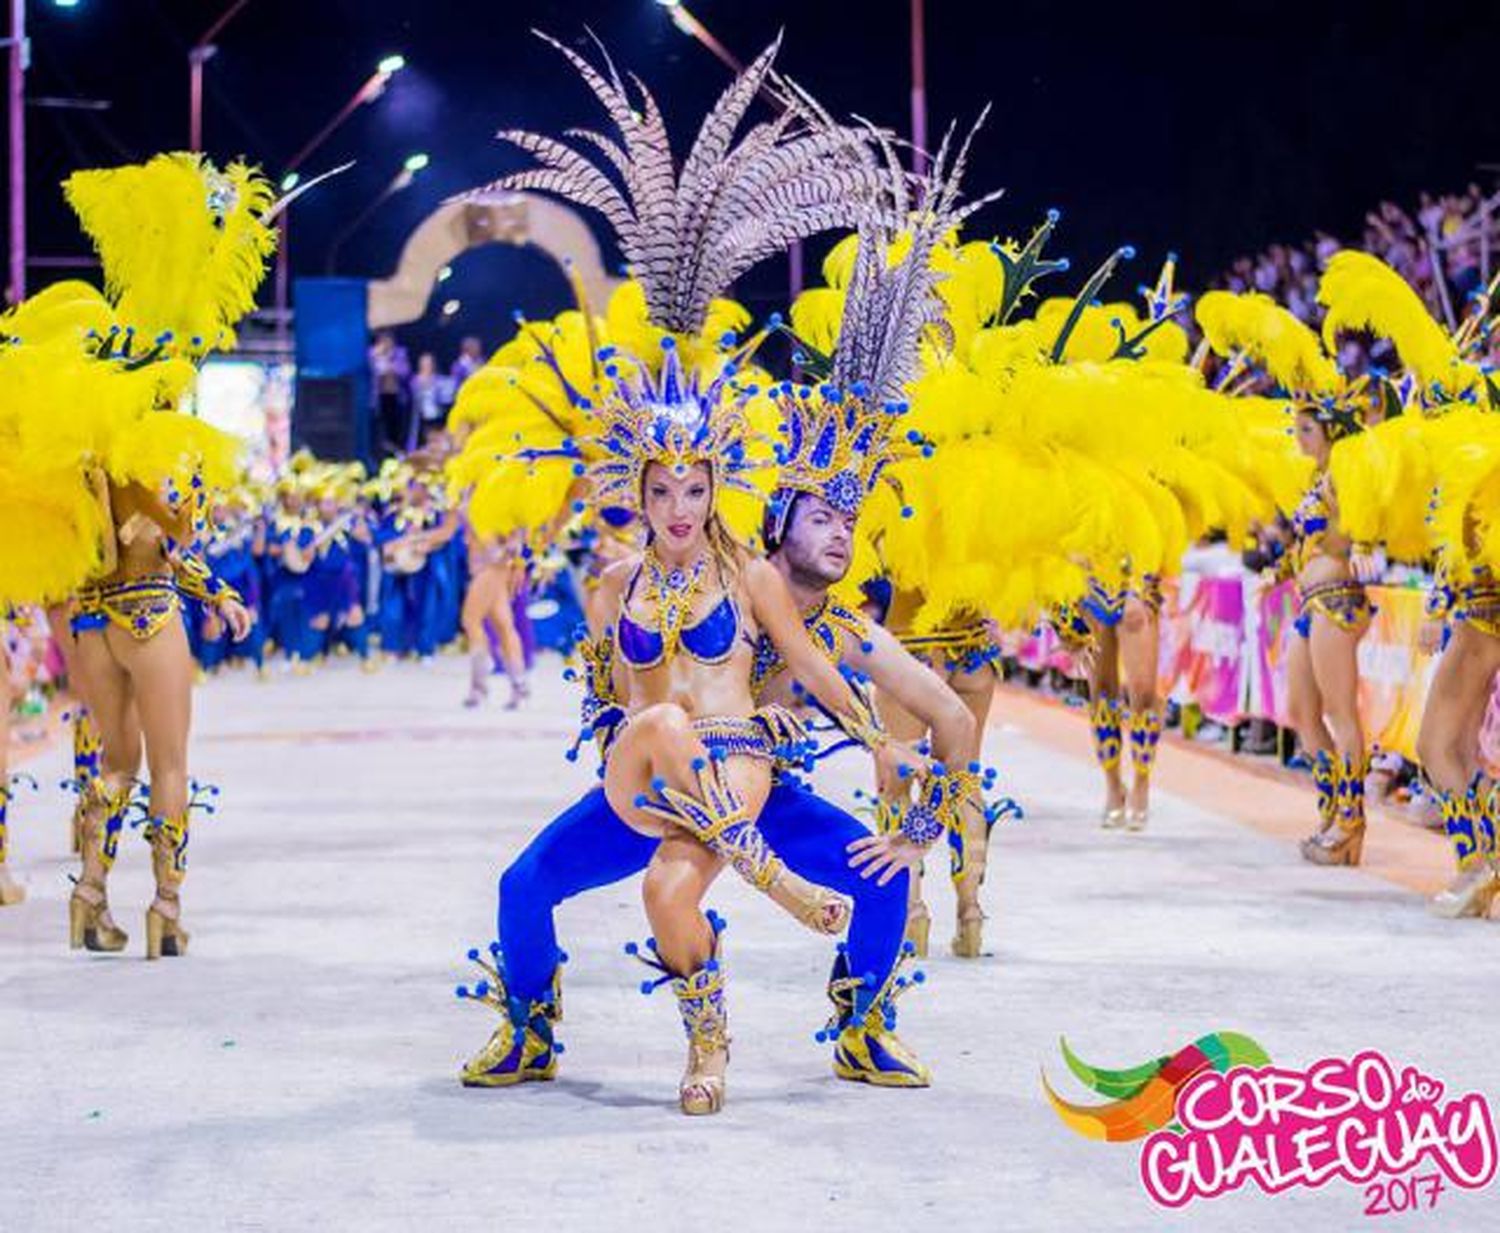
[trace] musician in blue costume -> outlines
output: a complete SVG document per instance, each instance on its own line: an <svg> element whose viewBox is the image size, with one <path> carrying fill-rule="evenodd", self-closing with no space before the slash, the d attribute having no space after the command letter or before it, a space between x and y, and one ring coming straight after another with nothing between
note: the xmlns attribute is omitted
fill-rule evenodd
<svg viewBox="0 0 1500 1233"><path fill-rule="evenodd" d="M276 509L266 533L267 620L270 637L299 671L306 671L316 652L317 641L312 630L307 586L310 561L309 552L316 538L317 528L307 508L307 498L294 474L283 479L279 485Z"/></svg>
<svg viewBox="0 0 1500 1233"><path fill-rule="evenodd" d="M253 662L258 671L263 669L267 627L266 613L262 594L260 564L256 553L257 541L264 542L264 528L247 496L227 500L214 509L210 534L204 548L205 559L215 575L239 593L252 619L250 631L242 642L234 644L226 624L214 609L192 600L198 659L204 669L212 673L231 658L242 657Z"/></svg>
<svg viewBox="0 0 1500 1233"><path fill-rule="evenodd" d="M973 723L961 701L887 637L876 642L861 617L827 601L826 587L849 567L848 538L860 500L879 477L889 450L889 431L901 409L893 399L909 376L921 325L930 311L926 244L915 244L916 262L889 270L887 241L872 221L879 211L855 211L855 221L869 221L865 297L850 296L848 338L871 341L880 311L890 312L892 280L904 280L918 292L900 301L916 316L912 331L891 331L896 350L850 345L877 381L862 381L852 359L834 376L848 382L848 393L833 383L813 391L779 386L775 396L793 431L781 454L781 484L766 529L774 569L803 608L804 627L825 660L850 662L932 723L939 756L970 741ZM756 821L761 839L792 872L854 898L853 921L829 986L837 1012L825 1038L835 1041L834 1069L841 1078L893 1086L925 1086L929 1072L894 1034L894 999L908 982L896 974L905 922L906 871L959 817L959 802L980 788L978 772L965 767L952 773L935 767L898 828L880 837L784 775L772 786ZM462 1073L466 1086L503 1086L555 1076L557 1062L551 1024L557 1013L559 952L551 912L566 898L644 870L660 857L660 839L624 822L605 791L595 789L547 827L500 879L499 940L485 957L471 951L488 975L474 990L459 990L501 1011L501 1024ZM608 746L619 727L629 727L631 699L615 690L632 675L616 671L616 658L647 667L662 656L666 638L629 618L637 585L660 597L671 587L637 566L613 587L602 610L620 609L619 632L586 646L590 688L585 727ZM681 1096L684 1112L715 1112L723 1100L723 1068L713 1064L726 1042L717 941L708 964L684 978L659 951L652 962L682 1001L691 1054ZM770 695L806 703L805 691L794 691L775 639L759 634L751 677L763 708ZM695 660L734 650L717 645L717 608L702 617L685 603L692 622L670 631Z"/></svg>
<svg viewBox="0 0 1500 1233"><path fill-rule="evenodd" d="M308 621L319 653L325 654L341 644L364 662L369 658L368 629L364 607L361 548L373 540L372 532L348 482L335 475L325 477L316 491L318 528L309 549L310 563L307 578Z"/></svg>
<svg viewBox="0 0 1500 1233"><path fill-rule="evenodd" d="M445 627L444 589L452 584L446 572L453 568L445 552L456 530L456 519L436 502L426 480L410 473L404 490L396 495L378 524L374 538L381 551L383 567L380 621L382 651L395 656L415 655L422 660L432 656L440 644L453 635Z"/></svg>

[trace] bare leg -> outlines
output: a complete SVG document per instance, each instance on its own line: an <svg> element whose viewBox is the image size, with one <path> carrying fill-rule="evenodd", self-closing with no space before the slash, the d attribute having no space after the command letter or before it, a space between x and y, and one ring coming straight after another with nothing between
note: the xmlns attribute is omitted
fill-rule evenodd
<svg viewBox="0 0 1500 1233"><path fill-rule="evenodd" d="M956 929L950 948L957 957L978 958L982 952L985 915L980 904L980 889L985 879L989 846L989 827L980 800L968 802L963 813L963 860L961 869L955 865L952 870L957 900ZM968 762L978 761L998 679L997 673L988 666L970 672L957 671L949 675L948 683L963 701L975 720L973 744L963 754Z"/></svg>
<svg viewBox="0 0 1500 1233"><path fill-rule="evenodd" d="M1089 620L1095 642L1095 652L1089 669L1089 691L1095 755L1105 779L1106 793L1103 821L1108 828L1123 824L1126 794L1121 771L1123 701L1121 697L1120 664L1120 646L1116 628Z"/></svg>
<svg viewBox="0 0 1500 1233"><path fill-rule="evenodd" d="M673 704L660 704L636 713L610 749L604 784L608 801L625 823L646 834L659 834L678 826L731 863L738 874L815 932L836 934L848 921L848 904L794 874L772 853L755 824L770 790L770 770L767 762L747 757L732 757L721 763L712 762L683 710Z"/></svg>
<svg viewBox="0 0 1500 1233"><path fill-rule="evenodd" d="M21 903L24 899L24 889L11 878L6 868L8 849L8 809L10 801L10 784L8 764L8 745L10 733L11 694L10 667L3 644L0 644L0 906L8 906Z"/></svg>
<svg viewBox="0 0 1500 1233"><path fill-rule="evenodd" d="M1485 916L1500 890L1500 857L1495 841L1497 805L1495 784L1480 791L1479 733L1491 696L1496 672L1500 670L1500 640L1486 635L1460 622L1437 666L1418 737L1418 754L1426 773L1437 792L1446 831L1458 866L1457 878L1430 902L1432 912L1445 917Z"/></svg>
<svg viewBox="0 0 1500 1233"><path fill-rule="evenodd" d="M908 881L908 898L906 940L913 946L918 957L926 957L929 953L931 916L923 895L924 868L918 867L911 871ZM891 698L883 694L877 697L877 706L882 725L890 739L907 743L918 741L927 735L926 725ZM901 779L887 772L877 770L877 790L884 803L897 804L907 801L911 791L910 780Z"/></svg>
<svg viewBox="0 0 1500 1233"><path fill-rule="evenodd" d="M486 619L499 604L504 592L503 579L495 568L489 567L472 577L461 610L461 623L470 656L470 690L465 699L465 706L475 707L488 696L488 682L491 671L491 658L485 624Z"/></svg>
<svg viewBox="0 0 1500 1233"><path fill-rule="evenodd" d="M1162 728L1161 700L1158 693L1160 646L1159 620L1156 611L1132 595L1127 600L1119 631L1119 639L1126 700L1129 710L1129 731L1133 770L1133 778L1127 801L1127 824L1134 830L1144 826L1149 813L1151 776Z"/></svg>
<svg viewBox="0 0 1500 1233"><path fill-rule="evenodd" d="M1363 622L1353 630L1343 629L1323 612L1314 612L1309 637L1309 658L1326 727L1334 742L1335 774L1332 820L1313 840L1303 845L1303 856L1317 864L1359 864L1365 827L1364 788L1368 765L1365 737L1358 711L1358 642L1368 624Z"/></svg>
<svg viewBox="0 0 1500 1233"><path fill-rule="evenodd" d="M156 893L148 913L148 958L162 953L181 954L188 938L175 927L180 917L179 890L185 876L189 821L188 811L187 748L191 716L193 668L184 626L175 620L144 642L113 626L105 631L112 653L129 675L141 722L150 777L150 835ZM164 953L158 944L164 937L169 942Z"/></svg>
<svg viewBox="0 0 1500 1233"><path fill-rule="evenodd" d="M72 660L77 686L88 706L102 743L99 778L92 783L82 816L81 837L82 871L70 902L71 946L113 951L122 950L129 940L110 918L107 902L107 876L113 864L121 820L141 760L142 736L128 675L112 654L106 631L91 631L76 638Z"/></svg>
<svg viewBox="0 0 1500 1233"><path fill-rule="evenodd" d="M507 709L514 709L526 693L525 677L526 673L524 651L515 623L512 607L513 595L505 571L495 570L501 579L487 617L496 631L502 663L513 691Z"/></svg>
<svg viewBox="0 0 1500 1233"><path fill-rule="evenodd" d="M688 1114L711 1114L722 1108L729 1044L723 973L718 959L715 930L702 911L702 900L724 864L716 855L678 830L666 833L645 874L642 893L661 962L674 975L672 982L688 1041L688 1058L679 1089L680 1108Z"/></svg>

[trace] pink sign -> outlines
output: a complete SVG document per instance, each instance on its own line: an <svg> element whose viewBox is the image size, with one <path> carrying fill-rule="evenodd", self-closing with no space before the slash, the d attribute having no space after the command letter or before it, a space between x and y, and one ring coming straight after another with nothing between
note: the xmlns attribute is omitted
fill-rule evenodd
<svg viewBox="0 0 1500 1233"><path fill-rule="evenodd" d="M1176 648L1174 661L1163 665L1172 680L1211 718L1232 722L1240 717L1242 657L1245 632L1243 585L1238 577L1206 577L1199 581L1187 606L1163 617L1164 628L1170 623Z"/></svg>

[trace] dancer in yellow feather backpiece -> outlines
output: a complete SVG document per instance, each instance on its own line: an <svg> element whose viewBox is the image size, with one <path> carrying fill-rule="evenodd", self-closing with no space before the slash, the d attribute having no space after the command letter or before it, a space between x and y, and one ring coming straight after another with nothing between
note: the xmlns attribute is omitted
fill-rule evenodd
<svg viewBox="0 0 1500 1233"><path fill-rule="evenodd" d="M8 755L12 701L11 684L11 665L4 636L0 636L0 907L11 906L23 902L25 895L24 888L14 880L7 869L9 808L11 800L11 781L9 772Z"/></svg>
<svg viewBox="0 0 1500 1233"><path fill-rule="evenodd" d="M1358 643L1370 627L1371 609L1362 576L1364 553L1356 563L1353 540L1341 523L1335 484L1329 468L1336 443L1361 430L1369 393L1364 382L1347 382L1312 330L1263 295L1206 294L1198 305L1198 318L1213 349L1235 366L1258 366L1286 394L1294 415L1293 429L1299 450L1313 463L1314 477L1291 516L1293 543L1283 567L1297 584L1299 609L1287 665L1290 712L1304 751L1312 760L1320 826L1300 846L1305 860L1322 865L1358 865L1365 831L1364 782L1368 766L1366 737L1358 708Z"/></svg>
<svg viewBox="0 0 1500 1233"><path fill-rule="evenodd" d="M975 614L945 623L943 627L925 634L911 632L915 615L921 605L920 597L897 589L883 621L897 635L902 645L943 680L962 702L973 720L971 746L962 752L963 764L978 762L998 681L998 646L987 621ZM951 951L959 958L978 958L983 952L983 928L986 916L979 898L987 867L990 824L978 804L968 800L963 807L963 832L953 837L952 850L957 854L950 864L957 904ZM918 866L910 880L907 936L919 958L929 951L931 915L922 891L923 870ZM897 741L916 742L930 737L929 726L906 710L888 694L881 694L878 711L889 735ZM897 766L885 760L877 760L879 792L885 801L900 801L909 795L910 785Z"/></svg>
<svg viewBox="0 0 1500 1233"><path fill-rule="evenodd" d="M233 342L232 325L250 308L273 241L270 185L242 165L219 171L195 155L162 155L144 165L74 174L64 189L97 250L104 270L105 295L79 283L59 284L17 307L5 321L7 344L0 352L11 397L0 411L0 437L7 445L0 520L33 533L0 550L0 598L55 602L72 595L73 681L103 737L101 773L89 783L81 825L82 873L69 904L71 945L116 952L128 941L109 914L106 881L143 743L152 780L147 821L157 891L147 914L147 958L184 954L188 937L180 925L178 891L185 873L191 799L186 760L193 667L181 618L181 594L214 606L238 637L249 627L238 594L218 581L192 548L203 536L211 486L233 478L236 443L176 410L202 355Z"/></svg>
<svg viewBox="0 0 1500 1233"><path fill-rule="evenodd" d="M1320 288L1320 299L1329 308L1324 334L1331 340L1346 329L1371 332L1392 342L1403 371L1378 375L1376 387L1387 410L1400 413L1336 447L1330 462L1346 526L1358 540L1382 543L1392 558L1412 561L1436 557L1438 567L1427 605L1424 650L1442 650L1428 690L1416 749L1432 789L1458 866L1455 880L1429 902L1432 913L1449 918L1486 916L1500 889L1500 853L1496 840L1500 795L1480 759L1480 733L1500 666L1500 554L1493 530L1500 505L1500 416L1494 415L1498 394L1481 367L1493 328L1494 284L1474 300L1467 317L1451 335L1434 320L1415 291L1387 266L1364 254L1342 253L1334 258Z"/></svg>

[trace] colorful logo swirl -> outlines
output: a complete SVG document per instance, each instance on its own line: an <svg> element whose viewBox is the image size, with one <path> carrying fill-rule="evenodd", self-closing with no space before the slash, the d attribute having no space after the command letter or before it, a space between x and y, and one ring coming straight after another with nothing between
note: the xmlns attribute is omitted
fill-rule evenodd
<svg viewBox="0 0 1500 1233"><path fill-rule="evenodd" d="M1159 1129L1182 1130L1175 1120L1177 1095L1191 1079L1209 1069L1223 1074L1235 1066L1268 1066L1270 1058L1254 1039L1237 1032L1219 1031L1204 1036L1174 1053L1131 1068L1112 1070L1093 1066L1076 1057L1063 1037L1060 1041L1061 1052L1070 1071L1093 1092L1110 1099L1108 1103L1090 1106L1074 1104L1059 1097L1042 1072L1042 1084L1050 1103L1066 1125L1085 1138L1111 1142L1137 1141Z"/></svg>

